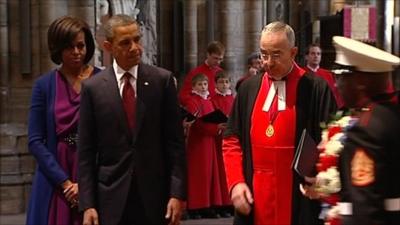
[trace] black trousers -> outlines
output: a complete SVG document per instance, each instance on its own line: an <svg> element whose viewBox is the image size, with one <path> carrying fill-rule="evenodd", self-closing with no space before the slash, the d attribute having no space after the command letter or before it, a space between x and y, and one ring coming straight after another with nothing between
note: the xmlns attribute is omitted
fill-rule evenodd
<svg viewBox="0 0 400 225"><path fill-rule="evenodd" d="M137 185L137 180L133 177L128 197L121 220L118 225L146 225L151 224L151 223L148 218L145 211L143 202L138 192Z"/></svg>

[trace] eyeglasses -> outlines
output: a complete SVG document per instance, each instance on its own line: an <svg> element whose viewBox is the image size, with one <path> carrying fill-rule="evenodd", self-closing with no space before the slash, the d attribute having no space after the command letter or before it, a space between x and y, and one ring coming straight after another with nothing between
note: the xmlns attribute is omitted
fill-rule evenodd
<svg viewBox="0 0 400 225"><path fill-rule="evenodd" d="M270 54L263 52L261 52L261 58L264 60L268 60L270 58L272 60L279 60L282 54L278 52Z"/></svg>

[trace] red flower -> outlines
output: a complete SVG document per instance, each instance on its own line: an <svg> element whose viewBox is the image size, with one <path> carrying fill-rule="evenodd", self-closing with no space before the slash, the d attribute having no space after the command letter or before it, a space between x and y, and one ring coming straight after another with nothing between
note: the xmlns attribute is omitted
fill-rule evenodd
<svg viewBox="0 0 400 225"><path fill-rule="evenodd" d="M324 171L322 165L323 164L318 162L316 165L316 170L317 168L318 173Z"/></svg>
<svg viewBox="0 0 400 225"><path fill-rule="evenodd" d="M320 154L319 163L317 163L317 169L319 172L324 171L331 167L336 166L337 166L338 161L338 157L333 155Z"/></svg>
<svg viewBox="0 0 400 225"><path fill-rule="evenodd" d="M328 130L328 139L329 139L336 134L342 131L342 128L340 126L336 125L335 126L329 127Z"/></svg>
<svg viewBox="0 0 400 225"><path fill-rule="evenodd" d="M339 218L337 217L333 218L331 218L327 219L327 223L330 225L341 225L341 222Z"/></svg>
<svg viewBox="0 0 400 225"><path fill-rule="evenodd" d="M322 200L327 203L331 205L336 205L337 202L339 202L339 195L337 194L330 194L329 196L323 197L323 199Z"/></svg>

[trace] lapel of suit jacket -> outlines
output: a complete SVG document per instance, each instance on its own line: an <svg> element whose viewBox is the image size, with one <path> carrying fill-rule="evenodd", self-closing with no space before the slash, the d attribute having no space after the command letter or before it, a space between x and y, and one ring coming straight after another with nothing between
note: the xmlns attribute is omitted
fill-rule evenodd
<svg viewBox="0 0 400 225"><path fill-rule="evenodd" d="M116 116L122 126L124 130L129 131L128 123L127 120L123 106L122 98L121 97L118 86L115 73L114 72L113 67L110 67L106 69L107 76L103 76L103 80L105 81L106 88L103 90L107 92L105 96L109 98L110 106L115 112L117 116ZM107 107L109 106L104 106Z"/></svg>
<svg viewBox="0 0 400 225"><path fill-rule="evenodd" d="M151 86L152 84L146 71L143 64L141 62L138 67L137 81L136 84L137 101L136 110L136 123L135 136L136 136L142 125L145 112L146 109L145 104L148 94L149 91L151 91Z"/></svg>

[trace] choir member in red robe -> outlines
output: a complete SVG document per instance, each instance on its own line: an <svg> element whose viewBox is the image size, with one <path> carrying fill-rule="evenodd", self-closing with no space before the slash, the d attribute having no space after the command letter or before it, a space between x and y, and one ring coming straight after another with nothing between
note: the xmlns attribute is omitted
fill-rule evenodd
<svg viewBox="0 0 400 225"><path fill-rule="evenodd" d="M214 41L208 44L207 51L207 57L204 63L193 69L186 75L183 85L179 93L179 101L184 105L191 97L192 86L191 83L193 77L198 74L205 74L207 77L209 82L208 87L208 91L212 97L215 93L215 85L214 81L216 73L223 70L220 65L224 57L225 51L225 47L219 41Z"/></svg>
<svg viewBox="0 0 400 225"><path fill-rule="evenodd" d="M335 80L334 74L327 70L320 67L321 57L322 55L320 46L316 44L311 44L308 48L305 57L306 61L306 65L304 68L307 72L314 73L318 76L322 77L328 84L332 91L335 97L338 108L342 108L344 105L344 103L337 89L336 82L336 78Z"/></svg>
<svg viewBox="0 0 400 225"><path fill-rule="evenodd" d="M217 73L215 79L216 87L215 91L215 95L211 98L214 108L220 110L228 117L230 113L233 103L234 97L232 93L231 86L231 80L229 75L225 71L221 71ZM226 177L225 170L223 162L222 149L222 133L226 128L226 123L222 123L216 137L216 146L218 167L221 181L220 179L222 202L223 207L219 210L219 214L223 217L227 217L230 216L231 200L230 200L226 181Z"/></svg>
<svg viewBox="0 0 400 225"><path fill-rule="evenodd" d="M232 201L236 211L234 224L318 224L322 222L318 218L320 207L319 202L306 198L300 193L299 186L303 179L297 174L293 172L291 165L302 130L306 128L315 141L319 142L321 133L320 122L327 120L330 114L336 110L336 105L334 97L327 83L321 78L308 73L297 65L294 61L297 51L293 29L288 25L282 22L274 22L264 27L261 35L260 48L263 65L266 72L252 77L242 84L236 97L224 136L223 143L223 153L228 185Z"/></svg>
<svg viewBox="0 0 400 225"><path fill-rule="evenodd" d="M188 112L198 117L191 125L187 137L187 154L188 176L188 188L187 207L189 211L189 215L194 218L198 218L198 216L209 217L217 217L215 211L210 209L214 206L222 206L222 200L221 189L216 148L215 138L220 128L216 124L205 122L200 118L201 117L214 111L215 110L209 96L208 85L208 79L206 75L202 74L197 74L192 79L192 91L190 97L184 106Z"/></svg>

